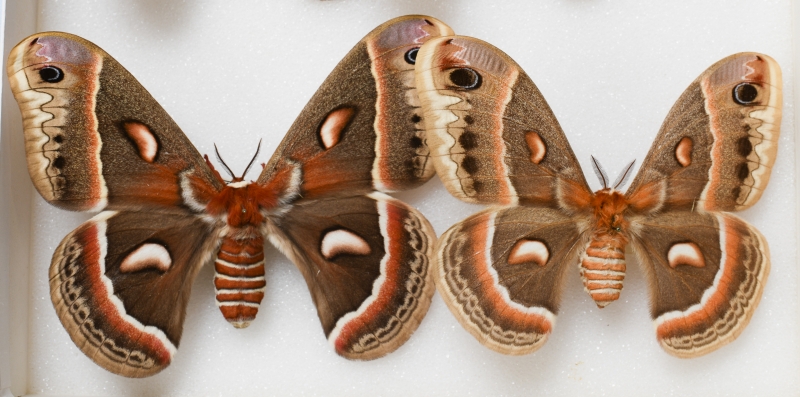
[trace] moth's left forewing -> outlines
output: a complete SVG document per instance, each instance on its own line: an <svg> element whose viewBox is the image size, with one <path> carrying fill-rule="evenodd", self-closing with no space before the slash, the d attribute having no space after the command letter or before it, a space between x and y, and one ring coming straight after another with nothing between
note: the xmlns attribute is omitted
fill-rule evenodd
<svg viewBox="0 0 800 397"><path fill-rule="evenodd" d="M776 157L782 109L782 83L780 67L771 57L757 53L740 53L728 57L712 65L689 86L670 111L627 194L632 205L639 210L699 209L732 211L748 208L758 200L766 187Z"/></svg>
<svg viewBox="0 0 800 397"><path fill-rule="evenodd" d="M293 207L283 217L269 221L268 229L271 242L297 265L306 280L326 336L338 354L350 359L370 360L388 354L403 344L416 329L429 307L434 289L429 263L435 239L435 233L425 218L408 205L379 193L369 195L338 199L304 200Z"/></svg>
<svg viewBox="0 0 800 397"><path fill-rule="evenodd" d="M412 15L394 19L379 26L358 43L335 68L308 103L296 120L258 180L263 185L281 171L299 164L302 168L303 196L310 199L332 195L351 195L373 191L395 191L408 189L426 182L434 174L422 134L421 113L414 83L414 66L417 48L430 38L452 33L449 27L440 21L426 16Z"/></svg>
<svg viewBox="0 0 800 397"><path fill-rule="evenodd" d="M651 295L651 310L658 341L667 352L678 357L689 358L709 353L734 340L743 330L752 316L761 298L770 267L769 249L763 236L752 226L732 214L720 212L702 212L672 211L645 218L631 219L632 237L631 242L648 278Z"/></svg>

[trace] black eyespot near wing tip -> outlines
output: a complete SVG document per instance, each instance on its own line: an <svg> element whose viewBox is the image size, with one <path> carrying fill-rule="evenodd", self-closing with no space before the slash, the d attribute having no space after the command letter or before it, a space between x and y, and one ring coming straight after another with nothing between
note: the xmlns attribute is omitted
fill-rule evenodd
<svg viewBox="0 0 800 397"><path fill-rule="evenodd" d="M405 53L404 59L408 64L415 65L417 56L419 49L419 47L414 47Z"/></svg>
<svg viewBox="0 0 800 397"><path fill-rule="evenodd" d="M748 83L740 83L734 87L733 92L732 92L734 101L742 105L748 105L753 103L757 99L758 95L758 90L754 84Z"/></svg>
<svg viewBox="0 0 800 397"><path fill-rule="evenodd" d="M469 68L459 68L451 71L449 75L450 81L456 86L462 89L471 90L480 88L482 82L482 78L480 74L474 70Z"/></svg>
<svg viewBox="0 0 800 397"><path fill-rule="evenodd" d="M56 83L62 81L64 77L64 73L61 69L54 66L46 66L39 70L39 74L43 81L50 83Z"/></svg>

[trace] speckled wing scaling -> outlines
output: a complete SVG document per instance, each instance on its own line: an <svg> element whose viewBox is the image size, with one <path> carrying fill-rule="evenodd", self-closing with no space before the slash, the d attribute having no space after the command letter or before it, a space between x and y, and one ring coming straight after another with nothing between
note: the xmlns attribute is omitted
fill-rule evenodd
<svg viewBox="0 0 800 397"><path fill-rule="evenodd" d="M429 261L435 240L435 233L425 218L408 205L379 193L373 193L367 196L303 201L293 207L280 222L276 222L270 234L271 241L298 266L305 278L318 312L326 336L338 354L351 359L374 359L394 351L410 337L428 310L435 287L432 281Z"/></svg>
<svg viewBox="0 0 800 397"><path fill-rule="evenodd" d="M169 210L183 204L180 186L187 179L198 179L211 186L221 187L195 148L165 111L128 71L99 47L75 35L57 32L47 32L30 36L11 50L8 58L7 71L12 90L22 113L29 172L36 188L45 200L58 207L71 210L134 209L150 209Z"/></svg>
<svg viewBox="0 0 800 397"><path fill-rule="evenodd" d="M264 183L287 168L294 168L298 162L302 164L302 193L307 199L333 195L352 195L377 190L386 192L403 190L418 186L428 180L434 172L424 140L421 113L414 80L414 66L419 47L432 38L453 33L447 25L431 17L412 15L391 20L376 28L352 49L331 73L300 114L259 179L258 183Z"/></svg>
<svg viewBox="0 0 800 397"><path fill-rule="evenodd" d="M744 330L760 301L770 268L769 249L763 236L752 226L734 215L722 212L703 212L671 211L645 218L631 219L637 230L631 242L648 278L651 296L651 311L658 341L667 352L678 357L689 358L709 353L734 340Z"/></svg>
<svg viewBox="0 0 800 397"><path fill-rule="evenodd" d="M503 209L485 210L468 218L452 227L440 237L436 257L438 267L437 288L450 309L465 329L486 346L501 353L517 355L533 352L543 345L554 327L559 305L561 289L565 271L577 262L580 248L584 245L586 224L555 209L517 206Z"/></svg>
<svg viewBox="0 0 800 397"><path fill-rule="evenodd" d="M210 259L216 244L211 227L200 219L184 215L146 212L123 212L105 211L84 223L65 237L54 253L50 273L51 298L59 318L75 344L98 365L112 372L129 377L145 377L159 372L169 365L179 345L192 284L200 267Z"/></svg>
<svg viewBox="0 0 800 397"><path fill-rule="evenodd" d="M417 67L417 85L424 111L424 119L427 137L437 173L452 194L465 201L494 204L529 204L553 206L559 204L559 194L576 190L589 191L580 167L558 122L540 92L525 72L507 55L490 44L470 37L454 36L430 40L419 52Z"/></svg>
<svg viewBox="0 0 800 397"><path fill-rule="evenodd" d="M628 190L627 196L634 206L643 206L642 210L689 209L736 211L750 207L759 199L767 184L776 157L782 110L782 83L780 66L767 55L755 53L740 53L725 58L711 66L688 87L671 109L637 175Z"/></svg>

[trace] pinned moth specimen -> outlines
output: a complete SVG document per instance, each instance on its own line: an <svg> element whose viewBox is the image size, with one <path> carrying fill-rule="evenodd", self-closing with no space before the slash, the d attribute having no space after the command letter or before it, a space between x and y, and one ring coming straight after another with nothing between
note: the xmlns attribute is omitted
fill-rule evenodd
<svg viewBox="0 0 800 397"><path fill-rule="evenodd" d="M434 289L428 262L436 236L426 219L413 208L382 193L420 186L434 173L421 137L420 112L414 85L414 61L418 47L430 38L453 33L445 24L428 16L405 16L380 25L353 48L328 77L298 117L257 180L251 182L237 176L225 181L206 158L202 157L176 124L129 72L99 47L77 36L55 32L35 34L19 43L10 53L6 71L23 116L28 166L33 183L45 201L66 210L103 211L67 235L54 253L50 270L51 298L59 318L77 346L97 364L114 373L130 377L151 376L169 365L179 345L191 286L201 266L214 264L216 300L222 314L234 327L245 327L255 318L266 287L263 247L267 239L298 266L306 281L325 333L337 353L349 359L373 359L394 351L409 338L428 309Z"/></svg>
<svg viewBox="0 0 800 397"><path fill-rule="evenodd" d="M631 245L647 277L651 296L651 313L659 343L668 353L682 358L704 355L734 340L747 325L761 297L769 270L769 250L762 234L752 226L728 212L749 208L761 197L777 153L782 101L780 67L771 57L756 53L738 53L713 64L690 85L672 108L627 192L616 191L623 181L609 187L604 172L595 166L605 186L592 194L564 133L543 97L529 77L510 57L488 43L465 37L443 37L428 41L418 53L417 80L431 154L436 170L450 193L464 201L500 205L480 212L451 227L437 242L435 273L438 290L463 327L487 347L506 354L526 354L541 347L554 327L565 271L577 265L585 289L601 309L620 297L626 269L625 248Z"/></svg>

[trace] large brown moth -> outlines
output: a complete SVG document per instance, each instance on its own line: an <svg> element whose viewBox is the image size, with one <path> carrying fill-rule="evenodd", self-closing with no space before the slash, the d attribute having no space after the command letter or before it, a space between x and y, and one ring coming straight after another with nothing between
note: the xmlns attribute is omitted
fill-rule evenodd
<svg viewBox="0 0 800 397"><path fill-rule="evenodd" d="M380 192L408 189L424 183L434 172L421 137L420 112L414 85L414 65L417 48L430 38L453 33L445 24L428 16L406 16L389 21L372 31L346 55L307 104L256 181L248 182L232 174L227 182L195 148L168 115L130 73L99 47L77 36L63 33L40 33L24 39L9 54L7 73L23 116L28 166L32 181L44 199L65 210L103 211L67 235L54 253L50 270L51 298L59 318L77 346L96 363L111 372L130 377L151 376L170 364L180 340L190 288L200 267L214 262L216 301L224 317L236 327L246 327L255 317L266 288L263 245L267 239L296 264L307 282L325 334L337 353L349 359L374 359L393 351L409 339L428 309L434 289L429 266L435 235L426 218L409 206Z"/></svg>
<svg viewBox="0 0 800 397"><path fill-rule="evenodd" d="M766 241L755 228L728 212L748 208L758 200L766 186L777 151L782 102L780 68L772 58L758 53L737 53L714 64L689 86L672 108L628 191L617 191L625 178L610 186L603 170L594 162L604 188L592 194L564 133L543 97L529 77L510 57L488 43L465 37L443 37L428 41L418 52L417 85L423 107L428 145L437 171L450 193L465 201L503 205L479 212L448 229L437 242L435 279L441 295L462 326L487 347L506 354L525 354L542 347L554 325L563 278L568 267L578 265L584 288L600 308L619 298L625 274L625 247L631 245L649 281L651 312L658 340L666 351L681 358L704 355L735 339L746 326L760 299L769 270L769 253Z"/></svg>

